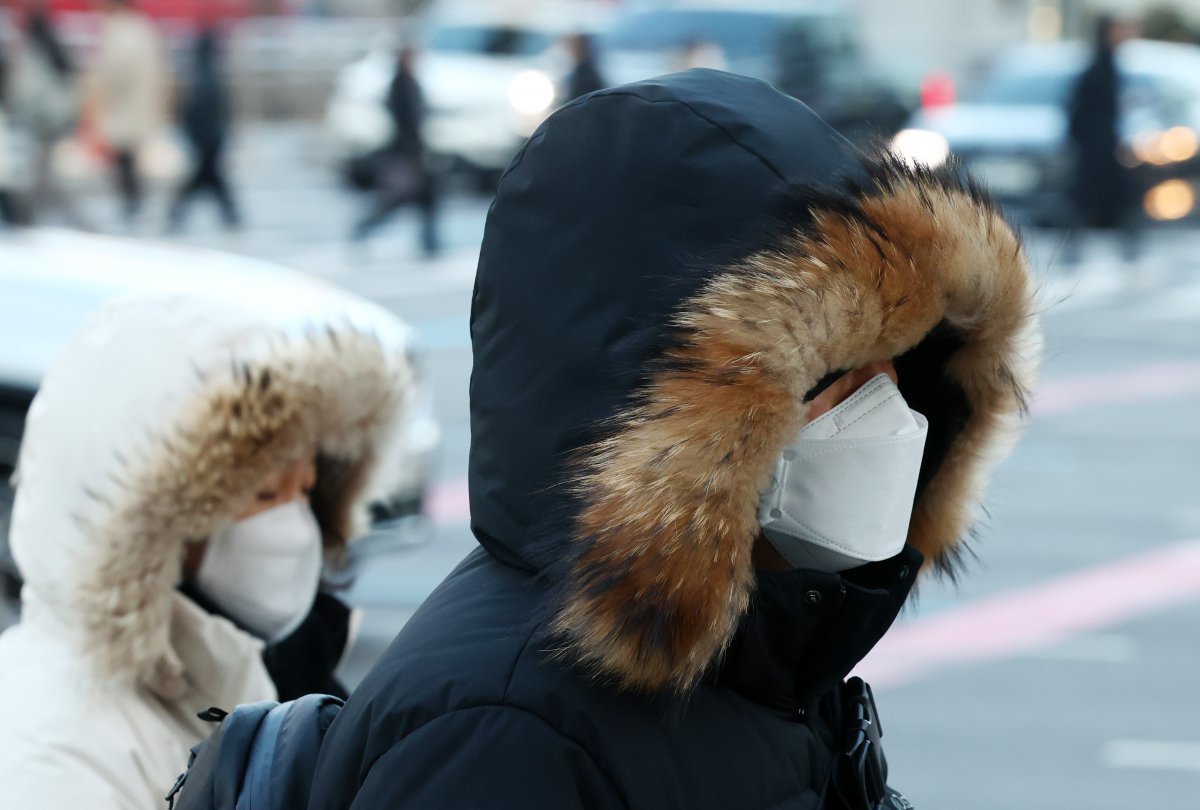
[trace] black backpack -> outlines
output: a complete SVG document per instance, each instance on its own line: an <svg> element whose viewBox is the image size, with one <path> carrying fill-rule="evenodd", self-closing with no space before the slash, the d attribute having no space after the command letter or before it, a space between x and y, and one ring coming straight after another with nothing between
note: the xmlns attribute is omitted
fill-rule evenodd
<svg viewBox="0 0 1200 810"><path fill-rule="evenodd" d="M342 699L327 695L309 695L282 704L268 701L238 706L230 714L213 707L198 715L201 719L221 724L210 736L192 749L187 768L166 797L168 807L174 810L283 810L306 806L319 750L325 734L343 705Z"/></svg>

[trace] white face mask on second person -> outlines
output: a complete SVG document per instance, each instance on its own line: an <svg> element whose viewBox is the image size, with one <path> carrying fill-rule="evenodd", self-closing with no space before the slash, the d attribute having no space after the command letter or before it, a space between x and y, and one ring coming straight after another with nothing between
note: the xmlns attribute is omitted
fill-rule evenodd
<svg viewBox="0 0 1200 810"><path fill-rule="evenodd" d="M782 453L760 505L759 521L769 542L794 567L836 572L899 554L906 540L928 426L926 418L908 407L897 387L886 374L878 374L832 410L805 426Z"/></svg>
<svg viewBox="0 0 1200 810"><path fill-rule="evenodd" d="M323 561L321 530L307 502L298 499L272 508L234 524L211 537L196 576L196 584L200 591L237 622L257 636L269 642L279 641L291 634L303 621L311 609L317 593Z"/></svg>

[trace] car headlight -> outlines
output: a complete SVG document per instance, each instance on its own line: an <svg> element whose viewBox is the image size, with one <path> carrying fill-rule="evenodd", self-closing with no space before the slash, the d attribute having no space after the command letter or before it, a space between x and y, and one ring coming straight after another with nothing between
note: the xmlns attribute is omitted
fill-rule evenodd
<svg viewBox="0 0 1200 810"><path fill-rule="evenodd" d="M1175 162L1182 162L1192 159L1200 149L1200 137L1193 129L1183 126L1176 126L1162 132L1149 130L1138 133L1132 140L1131 149L1137 162L1160 166Z"/></svg>
<svg viewBox="0 0 1200 810"><path fill-rule="evenodd" d="M945 163L949 156L950 149L948 140L940 134L929 130L915 129L904 129L895 135L891 145L894 152L904 159L915 165L935 168Z"/></svg>
<svg viewBox="0 0 1200 810"><path fill-rule="evenodd" d="M510 83L508 91L508 100L513 109L524 115L534 116L546 113L554 102L556 93L554 84L546 74L535 70L526 70L516 75Z"/></svg>
<svg viewBox="0 0 1200 810"><path fill-rule="evenodd" d="M1164 156L1172 162L1183 162L1195 157L1200 148L1200 138L1193 129L1183 126L1177 126L1169 129L1163 133L1160 139L1160 148Z"/></svg>
<svg viewBox="0 0 1200 810"><path fill-rule="evenodd" d="M1195 192L1185 180L1173 179L1161 183L1150 189L1144 196L1143 205L1145 211L1153 220L1168 221L1182 219L1194 210L1196 202Z"/></svg>

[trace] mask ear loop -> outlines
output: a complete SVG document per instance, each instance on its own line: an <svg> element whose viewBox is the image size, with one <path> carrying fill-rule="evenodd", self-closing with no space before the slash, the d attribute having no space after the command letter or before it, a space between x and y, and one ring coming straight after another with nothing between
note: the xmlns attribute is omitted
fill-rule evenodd
<svg viewBox="0 0 1200 810"><path fill-rule="evenodd" d="M818 396L831 385L848 372L848 369L831 371L820 380L806 393L803 399L804 402L810 402Z"/></svg>

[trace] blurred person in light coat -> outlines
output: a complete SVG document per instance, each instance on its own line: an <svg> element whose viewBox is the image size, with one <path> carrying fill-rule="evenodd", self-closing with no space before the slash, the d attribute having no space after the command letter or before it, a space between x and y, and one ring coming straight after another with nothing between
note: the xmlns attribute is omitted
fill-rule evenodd
<svg viewBox="0 0 1200 810"><path fill-rule="evenodd" d="M88 228L78 211L67 188L55 177L54 158L56 147L75 130L80 120L81 102L76 66L54 27L44 1L33 7L28 20L25 42L15 61L11 88L14 116L31 135L35 143L34 184L30 201L32 218L36 219L50 208L57 208L71 227Z"/></svg>
<svg viewBox="0 0 1200 810"><path fill-rule="evenodd" d="M104 0L101 4L104 14L96 53L90 68L90 105L101 137L114 154L118 190L122 201L124 219L128 225L137 217L143 201L143 188L138 165L139 152L165 126L169 79L169 69L161 41L151 21L133 8L133 0Z"/></svg>
<svg viewBox="0 0 1200 810"><path fill-rule="evenodd" d="M104 306L77 332L50 368L30 410L18 467L10 540L23 580L21 621L0 636L0 774L4 806L16 808L146 808L159 806L194 744L211 730L196 715L205 708L339 690L331 674L349 640L349 610L319 588L323 570L342 556L373 477L375 449L390 434L405 400L409 377L406 361L369 334L328 318L288 330L270 326L254 313L195 296L133 296Z"/></svg>

